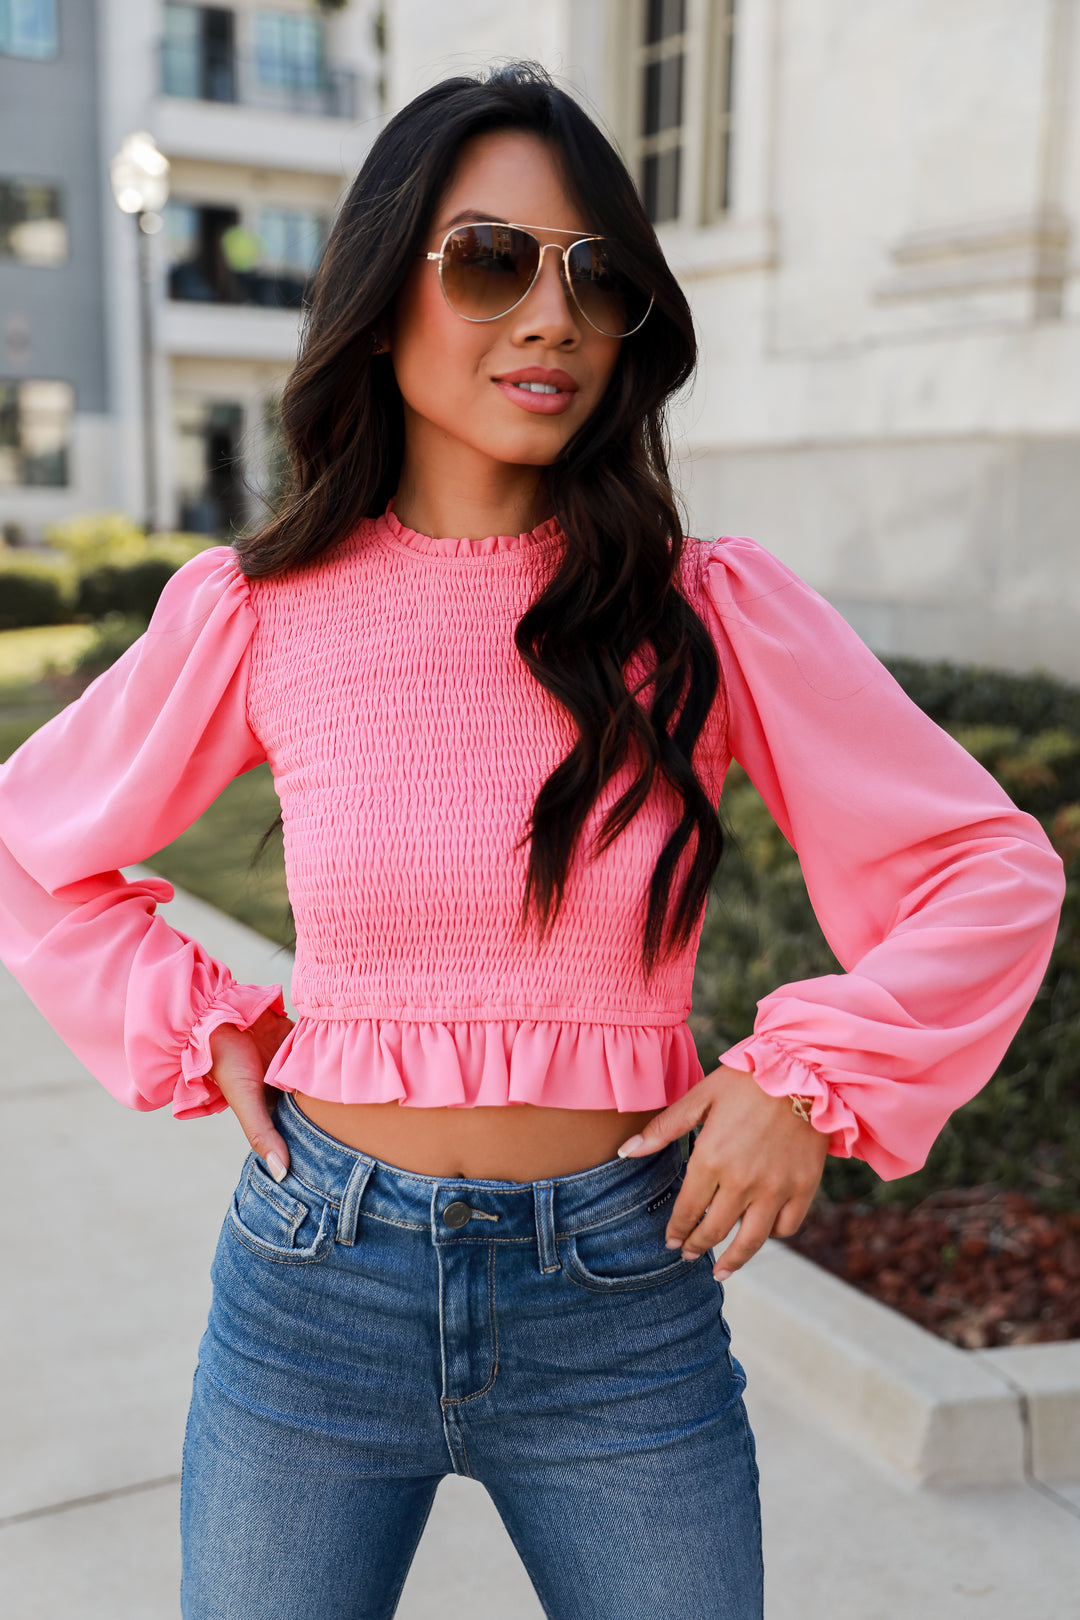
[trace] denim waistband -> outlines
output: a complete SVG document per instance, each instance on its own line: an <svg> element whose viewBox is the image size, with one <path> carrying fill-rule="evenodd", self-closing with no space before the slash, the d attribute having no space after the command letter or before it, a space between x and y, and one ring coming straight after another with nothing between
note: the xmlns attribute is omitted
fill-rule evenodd
<svg viewBox="0 0 1080 1620"><path fill-rule="evenodd" d="M337 1211L337 1241L349 1245L356 1240L361 1211L388 1222L428 1233L435 1244L471 1242L536 1242L543 1271L557 1269L556 1239L608 1222L666 1192L683 1167L683 1154L678 1140L644 1158L614 1159L575 1174L523 1183L505 1180L434 1177L408 1171L352 1149L324 1132L301 1111L288 1092L277 1105L277 1125L290 1150L290 1173Z"/></svg>

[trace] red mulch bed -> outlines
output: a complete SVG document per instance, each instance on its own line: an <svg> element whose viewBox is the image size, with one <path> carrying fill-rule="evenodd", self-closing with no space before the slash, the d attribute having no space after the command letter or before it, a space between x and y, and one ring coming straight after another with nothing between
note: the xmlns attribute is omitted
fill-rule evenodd
<svg viewBox="0 0 1080 1620"><path fill-rule="evenodd" d="M855 1203L815 1204L790 1246L838 1276L954 1344L969 1349L1080 1338L1080 1213L1054 1213L1038 1208L1023 1193L974 1188L937 1193L910 1211Z"/></svg>

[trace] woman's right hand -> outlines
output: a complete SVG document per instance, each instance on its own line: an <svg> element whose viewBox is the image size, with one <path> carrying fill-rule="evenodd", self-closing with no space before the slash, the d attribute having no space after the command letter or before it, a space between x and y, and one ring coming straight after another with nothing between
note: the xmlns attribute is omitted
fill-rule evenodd
<svg viewBox="0 0 1080 1620"><path fill-rule="evenodd" d="M274 1127L271 1119L272 1089L265 1084L263 1077L273 1056L294 1025L290 1019L267 1008L246 1032L230 1024L222 1024L210 1034L210 1048L213 1059L210 1077L218 1086L236 1117L253 1151L262 1158L274 1179L280 1182L285 1176L289 1162L289 1152L284 1140Z"/></svg>

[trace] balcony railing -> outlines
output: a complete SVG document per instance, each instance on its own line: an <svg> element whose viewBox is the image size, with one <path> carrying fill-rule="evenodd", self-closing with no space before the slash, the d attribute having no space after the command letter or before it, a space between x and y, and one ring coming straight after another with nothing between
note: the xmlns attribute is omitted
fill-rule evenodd
<svg viewBox="0 0 1080 1620"><path fill-rule="evenodd" d="M180 302L253 305L266 308L301 309L308 280L297 273L259 271L236 272L221 264L205 264L190 260L172 266L168 276L168 293L170 300Z"/></svg>
<svg viewBox="0 0 1080 1620"><path fill-rule="evenodd" d="M345 118L357 117L357 75L350 70L330 67L318 62L242 53L221 44L166 39L159 42L161 92L168 96L220 103L236 103L255 108L288 113Z"/></svg>

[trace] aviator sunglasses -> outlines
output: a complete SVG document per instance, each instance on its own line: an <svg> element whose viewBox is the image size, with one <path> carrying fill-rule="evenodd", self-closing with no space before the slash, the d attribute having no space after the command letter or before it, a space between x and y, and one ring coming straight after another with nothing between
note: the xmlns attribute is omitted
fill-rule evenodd
<svg viewBox="0 0 1080 1620"><path fill-rule="evenodd" d="M605 336L626 337L640 329L651 309L654 297L611 264L611 244L601 236L583 236L561 250L554 244L542 244L529 228L511 223L487 222L458 225L446 233L438 252L428 252L424 258L438 263L441 289L448 306L459 316L474 323L494 320L510 312L523 301L539 277L546 248L553 247L561 254L563 279L580 314L595 329ZM574 234L552 228L552 234Z"/></svg>

